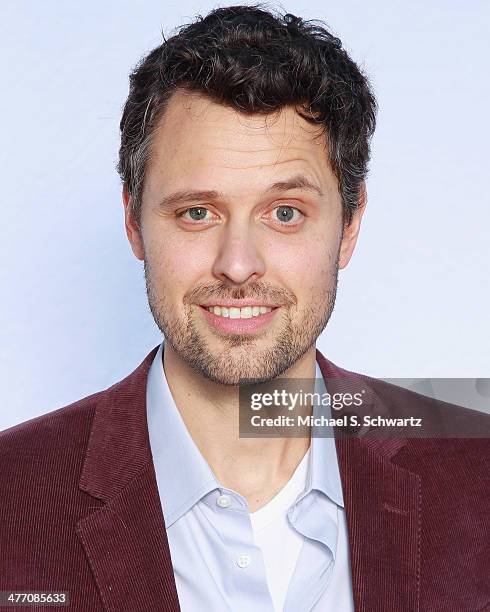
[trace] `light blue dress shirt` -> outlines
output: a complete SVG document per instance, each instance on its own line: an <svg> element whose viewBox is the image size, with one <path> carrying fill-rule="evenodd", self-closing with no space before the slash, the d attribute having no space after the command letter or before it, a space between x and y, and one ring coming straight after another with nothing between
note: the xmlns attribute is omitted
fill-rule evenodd
<svg viewBox="0 0 490 612"><path fill-rule="evenodd" d="M255 545L246 499L237 492L221 486L191 437L173 400L163 369L163 341L149 371L147 387L147 413L150 442L180 604L183 612L275 612L268 587L262 551ZM312 436L306 490L289 509L288 518L291 526L305 538L289 585L284 608L284 612L328 611L343 612L353 609L342 490L334 438ZM335 600L344 607L333 607L327 593L330 582L335 583ZM314 391L322 393L326 391L318 364L316 370L317 385ZM343 535L341 562L343 566L335 568L339 535ZM222 494L231 498L231 504L224 509L216 502ZM330 408L314 406L314 414L330 416ZM244 555L251 561L246 568L240 565Z"/></svg>

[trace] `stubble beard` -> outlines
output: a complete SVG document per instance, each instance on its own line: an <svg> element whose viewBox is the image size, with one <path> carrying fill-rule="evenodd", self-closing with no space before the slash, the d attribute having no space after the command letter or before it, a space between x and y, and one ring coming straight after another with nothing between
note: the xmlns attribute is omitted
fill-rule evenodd
<svg viewBox="0 0 490 612"><path fill-rule="evenodd" d="M338 252L335 263L322 281L325 289L318 293L324 299L311 300L305 308L300 311L296 308L294 296L277 316L282 316L281 330L270 347L260 349L256 347L257 337L237 334L220 335L222 347L220 350L212 350L200 329L201 323L196 321L192 309L197 307L184 302L185 318L172 317L172 308L165 295L159 295L152 280L151 270L145 257L144 268L146 288L149 306L156 324L179 358L204 377L218 384L232 386L239 385L245 381L250 384L257 384L270 381L284 373L312 347L326 326L334 309L338 281L339 257ZM227 287L223 284L213 283L214 294L229 298L260 297L247 291ZM225 292L216 291L219 284ZM272 337L270 332L263 337Z"/></svg>

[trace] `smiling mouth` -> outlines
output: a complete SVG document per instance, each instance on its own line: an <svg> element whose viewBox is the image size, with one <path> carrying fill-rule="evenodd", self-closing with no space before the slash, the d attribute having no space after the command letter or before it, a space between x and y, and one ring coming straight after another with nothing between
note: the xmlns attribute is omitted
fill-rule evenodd
<svg viewBox="0 0 490 612"><path fill-rule="evenodd" d="M256 303L239 307L231 304L226 305L200 305L199 308L206 322L216 331L220 334L249 334L258 332L264 329L271 324L280 308L279 306L265 305L260 305Z"/></svg>
<svg viewBox="0 0 490 612"><path fill-rule="evenodd" d="M257 306L236 307L216 306L201 306L207 311L219 317L234 319L248 319L257 317L271 312L278 307L262 306Z"/></svg>

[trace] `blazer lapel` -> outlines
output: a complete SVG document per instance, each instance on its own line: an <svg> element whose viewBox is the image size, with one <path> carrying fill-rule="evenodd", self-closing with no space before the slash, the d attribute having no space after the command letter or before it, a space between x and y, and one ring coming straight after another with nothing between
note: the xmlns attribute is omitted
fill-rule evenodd
<svg viewBox="0 0 490 612"><path fill-rule="evenodd" d="M395 438L348 438L336 429L336 444L343 491L348 531L354 603L356 610L399 611L417 611L419 607L420 545L421 523L421 481L420 476L397 465L394 461L396 455L407 443L407 439ZM335 379L340 379L340 388L356 375L341 369L328 361L317 350L317 358L323 375L327 381L327 389L337 389Z"/></svg>
<svg viewBox="0 0 490 612"><path fill-rule="evenodd" d="M93 422L85 461L79 487L98 500L97 510L77 523L77 534L85 551L105 608L109 612L133 611L176 612L180 610L166 533L149 442L146 418L146 384L149 367L159 347L155 347L136 370L126 378L100 394Z"/></svg>

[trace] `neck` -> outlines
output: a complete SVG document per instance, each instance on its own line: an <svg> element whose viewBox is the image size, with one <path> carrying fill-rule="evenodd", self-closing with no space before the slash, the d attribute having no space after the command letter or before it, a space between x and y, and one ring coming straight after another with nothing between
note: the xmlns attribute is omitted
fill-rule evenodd
<svg viewBox="0 0 490 612"><path fill-rule="evenodd" d="M182 361L170 345L165 343L163 364L169 387L176 405L189 432L204 458L210 466L222 486L236 491L246 498L251 512L264 505L283 488L307 451L310 443L310 437L268 438L239 438L238 387L220 385L204 377ZM283 374L281 378L315 379L316 359L316 350L314 346Z"/></svg>

